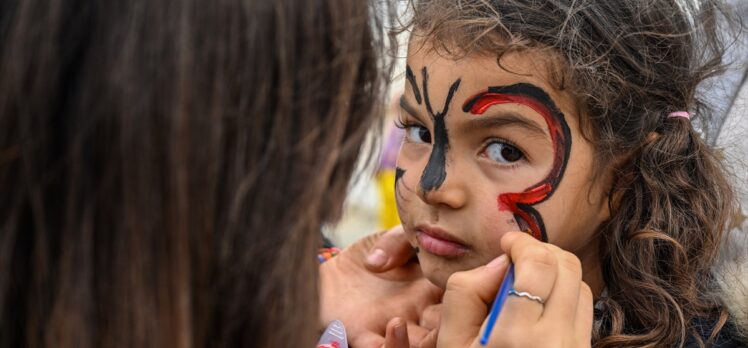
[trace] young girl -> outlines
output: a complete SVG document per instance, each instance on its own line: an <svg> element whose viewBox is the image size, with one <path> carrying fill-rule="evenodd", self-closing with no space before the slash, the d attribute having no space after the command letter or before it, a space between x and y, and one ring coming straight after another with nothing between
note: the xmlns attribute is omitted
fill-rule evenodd
<svg viewBox="0 0 748 348"><path fill-rule="evenodd" d="M719 298L712 297L714 283L709 273L733 207L732 191L716 154L694 129L692 117L709 118L709 110L695 92L698 84L719 69L721 49L714 30L719 5L712 1L692 2L668 0L622 1L433 0L416 2L400 122L406 133L397 164L396 196L401 219L427 278L443 288L451 274L481 266L501 254L500 239L508 231L519 230L573 253L582 265L584 282L590 286L596 302L593 345L600 347L729 344L735 331Z"/></svg>

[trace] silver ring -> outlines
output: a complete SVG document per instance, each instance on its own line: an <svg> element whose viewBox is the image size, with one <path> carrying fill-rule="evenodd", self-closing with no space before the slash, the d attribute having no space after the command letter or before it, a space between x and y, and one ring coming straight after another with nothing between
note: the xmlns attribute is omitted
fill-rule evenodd
<svg viewBox="0 0 748 348"><path fill-rule="evenodd" d="M531 300L535 301L541 304L544 304L544 300L540 297L535 295L533 295L527 292L519 292L514 289L511 289L507 294L512 295L520 297L524 297Z"/></svg>

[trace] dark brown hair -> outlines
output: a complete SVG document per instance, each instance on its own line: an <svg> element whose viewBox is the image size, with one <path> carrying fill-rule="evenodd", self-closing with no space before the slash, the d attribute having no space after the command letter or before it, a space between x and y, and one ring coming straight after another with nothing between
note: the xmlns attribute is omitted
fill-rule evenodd
<svg viewBox="0 0 748 348"><path fill-rule="evenodd" d="M318 310L316 251L322 223L336 219L360 145L378 112L388 70L381 51L385 48L380 32L384 13L362 0L186 1L182 0L66 1L14 0L0 2L0 338L0 347L81 347L104 346L164 347L211 346L303 347L314 344Z"/></svg>
<svg viewBox="0 0 748 348"><path fill-rule="evenodd" d="M413 34L423 38L440 51L456 58L471 54L495 54L499 65L503 54L525 50L541 51L558 58L559 63L549 67L549 75L558 89L569 91L577 100L583 133L596 148L596 173L613 172L610 195L611 217L599 228L599 253L607 294L601 301L604 309L593 343L596 347L666 347L683 344L689 339L703 343L699 317L713 317L707 333L717 334L726 319L721 304L707 296L713 285L709 273L719 249L727 219L733 208L733 195L724 170L715 153L687 120L666 118L671 111L690 111L700 118L710 118L710 111L696 93L697 84L720 71L723 48L717 29L717 18L724 14L716 1L636 0L623 1L571 0L528 1L522 0L421 0L413 2Z"/></svg>

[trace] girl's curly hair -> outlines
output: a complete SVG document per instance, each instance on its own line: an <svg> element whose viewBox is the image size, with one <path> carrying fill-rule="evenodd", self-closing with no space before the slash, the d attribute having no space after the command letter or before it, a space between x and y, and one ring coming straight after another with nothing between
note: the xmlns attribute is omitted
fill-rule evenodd
<svg viewBox="0 0 748 348"><path fill-rule="evenodd" d="M715 152L686 119L666 117L672 111L687 110L703 120L710 117L710 110L695 92L699 82L722 71L723 38L719 34L718 19L726 13L716 1L637 0L619 1L578 0L458 0L420 0L412 3L413 17L404 28L413 28L413 35L423 36L437 50L457 58L471 54L496 54L499 66L503 54L531 49L555 55L560 63L549 68L552 81L559 90L569 90L578 103L582 133L596 148L596 175L608 170L614 162L614 178L610 193L611 218L599 228L599 251L607 293L601 301L605 309L599 318L603 324L594 334L593 345L597 347L645 346L654 347L682 345L691 340L703 345L703 331L697 318L711 318L709 341L719 332L727 318L720 302L706 296L713 285L709 272L718 252L728 218L734 206L733 195L726 173Z"/></svg>

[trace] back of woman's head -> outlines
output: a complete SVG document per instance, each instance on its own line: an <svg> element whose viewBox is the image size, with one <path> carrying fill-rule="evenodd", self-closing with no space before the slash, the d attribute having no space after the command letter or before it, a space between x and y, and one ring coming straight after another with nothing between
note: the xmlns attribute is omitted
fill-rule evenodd
<svg viewBox="0 0 748 348"><path fill-rule="evenodd" d="M610 195L611 218L599 229L599 251L607 293L602 324L594 343L599 346L672 346L684 342L689 335L702 336L694 320L719 306L704 297L710 286L708 273L718 250L726 221L732 209L732 193L723 169L712 150L685 118L667 118L671 112L689 111L698 118L710 118L710 110L695 92L698 84L721 70L722 47L716 20L722 15L721 6L715 1L638 0L634 1L564 0L537 1L515 0L422 0L414 3L414 35L422 36L441 52L458 57L471 54L496 54L499 66L502 54L525 50L539 50L557 59L548 71L557 89L568 91L576 98L582 133L596 148L596 172L613 171Z"/></svg>
<svg viewBox="0 0 748 348"><path fill-rule="evenodd" d="M335 218L364 135L373 121L382 87L378 32L367 1L336 0L212 1L153 0L77 1L10 0L0 3L0 274L0 347L34 346L79 347L102 346L173 347L202 346L299 346L312 344L317 313L315 249L321 223Z"/></svg>

